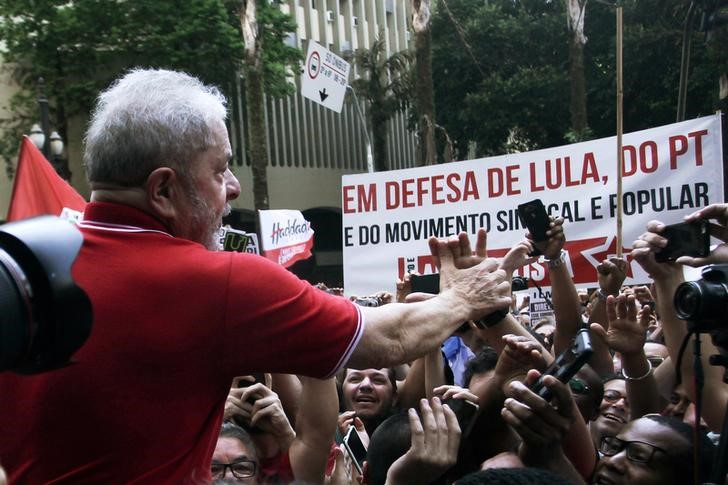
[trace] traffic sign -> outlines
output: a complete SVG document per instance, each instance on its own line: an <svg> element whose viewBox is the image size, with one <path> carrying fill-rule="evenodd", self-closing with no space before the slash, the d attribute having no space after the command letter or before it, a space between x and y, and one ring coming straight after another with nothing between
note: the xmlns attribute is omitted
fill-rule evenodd
<svg viewBox="0 0 728 485"><path fill-rule="evenodd" d="M340 113L342 109L350 67L347 61L310 39L306 59L306 63L301 75L301 94L327 108Z"/></svg>

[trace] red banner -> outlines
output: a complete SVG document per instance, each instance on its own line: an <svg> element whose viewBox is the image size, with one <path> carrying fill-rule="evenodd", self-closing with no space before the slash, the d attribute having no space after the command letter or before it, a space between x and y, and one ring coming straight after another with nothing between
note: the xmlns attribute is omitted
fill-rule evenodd
<svg viewBox="0 0 728 485"><path fill-rule="evenodd" d="M64 207L82 212L85 208L86 202L80 194L56 173L54 169L28 137L24 136L21 145L14 184L6 221L13 221L39 215L50 215L59 216Z"/></svg>

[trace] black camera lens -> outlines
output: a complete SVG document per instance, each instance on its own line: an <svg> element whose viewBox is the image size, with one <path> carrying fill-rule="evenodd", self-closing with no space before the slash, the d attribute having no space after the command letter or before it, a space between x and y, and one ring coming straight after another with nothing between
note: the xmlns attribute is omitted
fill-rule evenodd
<svg viewBox="0 0 728 485"><path fill-rule="evenodd" d="M528 288L528 278L519 276L516 276L512 278L512 291L515 292L525 290Z"/></svg>
<svg viewBox="0 0 728 485"><path fill-rule="evenodd" d="M728 311L728 265L712 265L705 268L702 273L703 279L696 281L682 283L677 287L673 301L677 316L681 319L692 322L698 331L710 331L723 322Z"/></svg>
<svg viewBox="0 0 728 485"><path fill-rule="evenodd" d="M0 372L8 370L23 374L39 373L68 365L70 358L89 337L92 321L92 312L90 300L84 291L72 280L71 267L82 245L83 237L78 229L66 221L51 215L0 225L0 345Z"/></svg>

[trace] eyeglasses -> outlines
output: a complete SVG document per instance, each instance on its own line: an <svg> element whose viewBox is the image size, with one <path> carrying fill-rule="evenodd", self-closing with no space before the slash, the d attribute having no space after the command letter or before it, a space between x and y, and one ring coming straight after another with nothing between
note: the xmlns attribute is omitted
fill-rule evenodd
<svg viewBox="0 0 728 485"><path fill-rule="evenodd" d="M569 387L573 393L582 395L589 393L590 387L581 380L577 378L571 378L568 383Z"/></svg>
<svg viewBox="0 0 728 485"><path fill-rule="evenodd" d="M604 436L600 443L600 450L603 455L611 457L626 449L626 455L629 460L638 463L646 464L650 462L655 452L659 451L667 455L667 452L663 449L648 443L639 441L625 441L615 437Z"/></svg>
<svg viewBox="0 0 728 485"><path fill-rule="evenodd" d="M627 399L626 395L625 395L620 392L616 390L610 390L612 389L604 391L603 399L610 403L615 403L622 399Z"/></svg>
<svg viewBox="0 0 728 485"><path fill-rule="evenodd" d="M234 478L246 478L255 476L257 467L257 462L250 460L240 460L232 463L219 463L213 462L211 466L211 471L213 478L220 478L225 477L226 469L229 468Z"/></svg>

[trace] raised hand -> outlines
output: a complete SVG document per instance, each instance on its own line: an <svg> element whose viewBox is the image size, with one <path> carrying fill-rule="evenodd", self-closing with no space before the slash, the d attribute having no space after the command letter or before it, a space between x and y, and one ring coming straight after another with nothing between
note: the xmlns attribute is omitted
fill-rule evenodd
<svg viewBox="0 0 728 485"><path fill-rule="evenodd" d="M646 338L646 332L649 325L649 306L645 306L638 316L638 309L634 295L622 295L615 297L610 295L607 299L606 304L607 315L609 322L609 331L605 330L601 325L595 323L590 326L591 332L602 338L611 349L622 354L633 354L641 352Z"/></svg>
<svg viewBox="0 0 728 485"><path fill-rule="evenodd" d="M529 369L535 368L541 370L545 369L548 364L542 354L543 348L540 344L533 339L525 336L507 335L502 337L505 345L498 359L495 369L495 378L504 384L518 377L526 375Z"/></svg>
<svg viewBox="0 0 728 485"><path fill-rule="evenodd" d="M553 406L531 391L526 384L519 382L510 383L506 392L508 397L505 401L501 414L503 418L521 437L523 442L519 451L520 456L526 461L544 462L549 455L561 451L561 443L575 418L575 404L567 384L562 383L552 376L545 376L544 383L554 397ZM527 383L533 383L540 375L539 371L532 370L528 374Z"/></svg>
<svg viewBox="0 0 728 485"><path fill-rule="evenodd" d="M626 277L627 267L627 262L624 258L613 257L605 260L597 266L597 270L599 287L608 294L617 295Z"/></svg>
<svg viewBox="0 0 728 485"><path fill-rule="evenodd" d="M456 463L461 433L455 414L448 406L444 406L438 398L434 398L430 401L422 399L420 403L421 418L412 407L408 412L411 435L411 446L407 452L393 463L388 471L386 483L390 485L405 485L417 483L429 483L444 473Z"/></svg>
<svg viewBox="0 0 728 485"><path fill-rule="evenodd" d="M501 261L500 266L508 275L512 275L515 270L533 262L539 258L537 257L530 257L529 254L533 252L533 243L527 239L524 239L517 244L505 255Z"/></svg>
<svg viewBox="0 0 728 485"><path fill-rule="evenodd" d="M724 242L713 249L709 255L701 258L685 256L679 257L676 261L681 264L697 267L709 264L722 263L728 262L728 244L724 244L728 241L728 204L712 204L685 217L685 221L688 222L699 220L716 220L718 223L710 223L710 234Z"/></svg>
<svg viewBox="0 0 728 485"><path fill-rule="evenodd" d="M504 270L498 268L498 261L491 258L484 258L474 266L463 268L457 268L465 261L472 262L471 256L463 256L462 251L465 247L469 248L469 243L458 244L462 238L445 241L431 238L429 242L431 250L437 257L440 267L440 283L441 293L449 292L453 296L463 305L471 311L466 320L476 320L501 308L508 308L511 302L510 277ZM484 254L484 244L480 253Z"/></svg>
<svg viewBox="0 0 728 485"><path fill-rule="evenodd" d="M667 239L660 235L665 226L662 222L652 220L647 225L647 231L640 236L633 244L631 255L643 268L652 278L656 280L669 277L682 272L682 269L679 264L670 262L659 263L655 259L655 254L667 245Z"/></svg>
<svg viewBox="0 0 728 485"><path fill-rule="evenodd" d="M560 217L558 218L551 218L550 228L546 233L548 238L546 241L536 244L543 254L546 259L555 259L559 257L564 246L565 242L565 235L563 231L563 227L564 219Z"/></svg>

